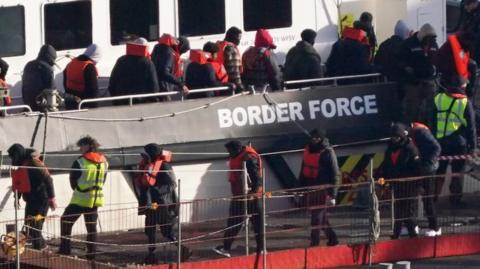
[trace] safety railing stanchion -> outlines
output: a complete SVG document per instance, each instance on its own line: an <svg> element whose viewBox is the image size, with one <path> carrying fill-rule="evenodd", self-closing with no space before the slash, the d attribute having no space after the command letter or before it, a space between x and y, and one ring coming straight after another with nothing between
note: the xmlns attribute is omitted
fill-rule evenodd
<svg viewBox="0 0 480 269"><path fill-rule="evenodd" d="M373 177L373 157L369 159L368 168L368 177L370 185L369 205L370 209L369 226L369 266L372 266L372 258L373 252L372 248L375 242L375 234L374 236L375 230L374 232L375 226L375 221L374 217L375 211L374 205L375 185Z"/></svg>
<svg viewBox="0 0 480 269"><path fill-rule="evenodd" d="M177 269L180 269L181 265L182 246L181 243L182 236L181 221L181 179L178 179L178 191L177 189L178 195L177 194L178 198L177 200L178 206L177 212L178 210L178 233L177 237L178 242L177 247Z"/></svg>
<svg viewBox="0 0 480 269"><path fill-rule="evenodd" d="M245 237L245 255L249 256L249 224L248 203L248 175L247 171L246 162L243 162L243 191L244 195L243 199L244 203L243 202L244 208L244 213L245 219L244 217Z"/></svg>
<svg viewBox="0 0 480 269"><path fill-rule="evenodd" d="M264 167L262 173L263 173L262 182L262 217L262 230L263 250L263 254L262 252L263 258L263 269L267 269L267 262L266 257L267 259L266 232L266 183L265 185L266 179L266 170Z"/></svg>
<svg viewBox="0 0 480 269"><path fill-rule="evenodd" d="M395 199L394 193L392 188L390 188L391 190L390 189L391 197L391 230L393 235L394 229L394 225L395 219L394 215L395 205L394 201Z"/></svg>
<svg viewBox="0 0 480 269"><path fill-rule="evenodd" d="M15 205L15 228L16 246L16 269L20 269L20 247L19 236L20 232L18 226L19 226L18 219L18 204L19 206L18 197L18 192L16 189L14 193Z"/></svg>

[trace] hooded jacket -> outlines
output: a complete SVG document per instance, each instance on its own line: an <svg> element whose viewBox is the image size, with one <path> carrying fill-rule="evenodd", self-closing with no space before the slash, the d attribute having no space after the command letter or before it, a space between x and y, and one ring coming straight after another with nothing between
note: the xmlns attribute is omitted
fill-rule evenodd
<svg viewBox="0 0 480 269"><path fill-rule="evenodd" d="M424 36L427 34L418 32L403 42L399 51L398 60L399 67L402 71L401 76L402 80L411 81L426 80L430 80L436 77L437 73L436 67L435 67L433 62L439 46L435 43L426 51L422 48L422 45L418 35Z"/></svg>
<svg viewBox="0 0 480 269"><path fill-rule="evenodd" d="M295 80L312 79L319 78L323 77L323 74L321 64L321 58L313 46L309 43L305 41L299 41L295 46L288 51L286 58L284 73L284 80Z"/></svg>
<svg viewBox="0 0 480 269"><path fill-rule="evenodd" d="M139 57L138 50L127 50L127 54L119 58L113 68L110 79L108 89L111 96L115 96L159 92L159 87L155 67L151 60L144 55ZM116 104L125 104L129 101L117 101ZM154 98L150 98L149 101L157 100Z"/></svg>
<svg viewBox="0 0 480 269"><path fill-rule="evenodd" d="M13 144L8 150L9 155L12 159L12 165L19 166L23 165L26 160L28 166L36 167L41 169L27 169L30 182L30 193L26 193L22 194L24 201L29 202L37 202L41 203L47 200L55 197L53 182L51 177L46 166L39 159L39 154L33 149L26 149L19 144Z"/></svg>
<svg viewBox="0 0 480 269"><path fill-rule="evenodd" d="M420 127L412 127L409 133L413 143L417 148L419 153L420 159L420 170L424 175L433 174L438 168L438 159L440 155L441 151L440 145L431 132L428 128Z"/></svg>
<svg viewBox="0 0 480 269"><path fill-rule="evenodd" d="M201 50L190 50L190 60L191 62L188 66L186 70L186 85L191 89L198 89L214 87L220 86L223 84L219 81L218 81L213 67L208 61L207 56L205 52ZM189 98L209 97L213 96L213 92L209 92L205 93L201 93L193 94L189 94Z"/></svg>
<svg viewBox="0 0 480 269"><path fill-rule="evenodd" d="M24 69L22 77L22 96L24 104L29 105L34 111L38 111L40 109L35 102L36 97L45 89L55 89L54 78L54 72L53 67L56 57L56 50L50 45L46 44L41 47L37 59L32 61L28 62Z"/></svg>
<svg viewBox="0 0 480 269"><path fill-rule="evenodd" d="M178 68L182 68L182 63L180 59L180 52L189 49L185 48L183 49L179 47L179 41L174 37L165 33L159 40L158 44L156 44L153 50L152 55L152 60L155 66L156 70L157 77L159 82L161 92L166 92L177 91L181 89L184 84L181 77L176 76L179 74Z"/></svg>
<svg viewBox="0 0 480 269"><path fill-rule="evenodd" d="M273 39L267 30L259 29L256 34L255 42L255 46L247 49L242 57L242 64L244 68L244 72L242 78L245 86L252 85L258 87L262 87L268 83L273 91L279 90L281 89L282 75L272 50L277 47L273 43Z"/></svg>

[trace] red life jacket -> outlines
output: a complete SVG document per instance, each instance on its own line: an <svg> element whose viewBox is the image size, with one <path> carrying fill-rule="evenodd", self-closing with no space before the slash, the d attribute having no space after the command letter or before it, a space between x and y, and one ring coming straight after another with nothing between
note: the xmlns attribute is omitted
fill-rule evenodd
<svg viewBox="0 0 480 269"><path fill-rule="evenodd" d="M148 48L148 46L144 45L129 43L127 43L126 46L126 54L129 55L144 57L150 59L150 54Z"/></svg>
<svg viewBox="0 0 480 269"><path fill-rule="evenodd" d="M260 155L256 152L254 148L247 145L238 155L234 157L229 159L229 168L232 170L243 170L243 162L247 161L250 155L258 160L259 164L260 175L262 175L263 167L262 161ZM232 193L235 195L243 194L243 179L242 172L238 171L229 171L229 181L231 184L232 189Z"/></svg>
<svg viewBox="0 0 480 269"><path fill-rule="evenodd" d="M360 29L356 29L351 27L345 27L342 33L342 37L345 39L351 39L357 41L361 43L369 46L370 45L368 40L366 32Z"/></svg>
<svg viewBox="0 0 480 269"><path fill-rule="evenodd" d="M2 99L2 104L0 105L7 106L11 105L12 102L8 87L7 83L4 80L0 79L0 88Z"/></svg>
<svg viewBox="0 0 480 269"><path fill-rule="evenodd" d="M207 56L205 52L201 50L197 49L193 49L191 50L190 51L190 56L189 58L191 61L202 65L207 63Z"/></svg>
<svg viewBox="0 0 480 269"><path fill-rule="evenodd" d="M208 62L213 68L214 69L217 80L223 83L227 83L228 81L228 74L223 64L221 64L218 62L212 59L209 59Z"/></svg>
<svg viewBox="0 0 480 269"><path fill-rule="evenodd" d="M390 158L393 165L396 165L398 161L398 159L400 155L401 151L401 149L399 149L391 153Z"/></svg>
<svg viewBox="0 0 480 269"><path fill-rule="evenodd" d="M184 72L183 67L183 61L180 54L178 46L179 44L178 40L174 37L169 34L163 34L159 39L158 43L161 44L165 45L169 47L173 50L174 56L174 68L173 73L176 78L180 78L183 77Z"/></svg>
<svg viewBox="0 0 480 269"><path fill-rule="evenodd" d="M309 146L307 145L304 150L303 159L302 175L304 178L313 180L316 179L319 173L319 162L323 151L315 153L311 153L309 149Z"/></svg>
<svg viewBox="0 0 480 269"><path fill-rule="evenodd" d="M152 163L147 160L143 158L139 165L139 170L144 170L148 172L142 172L138 175L136 179L136 183L141 186L148 187L154 186L156 183L157 176L162 166L163 162L170 162L172 157L171 152L164 150L161 155L157 156L157 157Z"/></svg>
<svg viewBox="0 0 480 269"><path fill-rule="evenodd" d="M91 64L95 66L94 62L90 60L84 61L79 61L76 57L67 65L66 70L66 86L68 90L73 92L79 95L83 95L85 88L84 72L87 66ZM95 68L97 75L98 79L98 70Z"/></svg>
<svg viewBox="0 0 480 269"><path fill-rule="evenodd" d="M28 171L29 169L24 167L26 166L30 166L32 165L30 161L29 160L25 160L22 164L21 166L25 166L19 168L15 170L11 170L12 184L12 190L17 191L20 193L30 193L31 191L31 185ZM44 165L42 161L38 159L37 160L40 164Z"/></svg>
<svg viewBox="0 0 480 269"><path fill-rule="evenodd" d="M219 41L217 42L218 50L216 59L214 60L220 64L224 65L224 51L227 46L230 46L236 49L238 56L239 54L240 62L241 62L241 54L237 46L234 44L228 41ZM244 70L242 63L241 63L240 67L240 73L242 74Z"/></svg>
<svg viewBox="0 0 480 269"><path fill-rule="evenodd" d="M469 75L468 66L470 58L470 53L463 50L457 36L455 35L451 35L447 38L450 43L457 73L460 76L467 80L469 79Z"/></svg>

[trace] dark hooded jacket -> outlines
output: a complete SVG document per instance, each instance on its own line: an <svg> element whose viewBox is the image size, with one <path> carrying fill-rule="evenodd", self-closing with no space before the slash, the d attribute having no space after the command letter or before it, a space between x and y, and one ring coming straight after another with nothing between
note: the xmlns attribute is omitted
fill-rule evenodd
<svg viewBox="0 0 480 269"><path fill-rule="evenodd" d="M379 45L379 48L375 56L374 62L379 68L382 72L384 74L391 80L396 81L398 80L398 54L400 50L403 40L402 38L396 35L394 35Z"/></svg>
<svg viewBox="0 0 480 269"><path fill-rule="evenodd" d="M299 41L295 46L288 51L286 58L284 74L284 80L295 80L310 79L319 78L323 77L323 74L321 64L321 58L320 56L311 44L305 41Z"/></svg>
<svg viewBox="0 0 480 269"><path fill-rule="evenodd" d="M108 88L111 96L130 95L134 94L151 93L159 92L159 86L156 74L155 67L150 59L146 57L137 55L131 55L127 54L119 58L113 68L109 82ZM120 101L115 104L125 104L129 101ZM154 98L150 98L149 101L154 100Z"/></svg>
<svg viewBox="0 0 480 269"><path fill-rule="evenodd" d="M8 63L1 58L0 59L0 79L5 80L6 75L8 71L9 67Z"/></svg>
<svg viewBox="0 0 480 269"><path fill-rule="evenodd" d="M422 45L418 38L418 32L404 41L399 51L398 59L399 67L402 71L400 74L403 81L408 81L413 82L421 80L429 80L434 79L437 73L436 68L433 62L438 49L438 45L434 44L427 52L422 47Z"/></svg>
<svg viewBox="0 0 480 269"><path fill-rule="evenodd" d="M37 202L41 203L47 200L55 197L53 182L51 177L45 165L39 159L38 153L33 149L26 149L19 144L14 144L8 149L8 153L12 160L12 165L19 166L23 165L26 160L26 166L38 167L42 169L28 169L28 174L30 182L31 192L29 193L22 194L24 201L29 202Z"/></svg>
<svg viewBox="0 0 480 269"><path fill-rule="evenodd" d="M301 170L299 178L299 184L303 187L323 185L331 185L336 187L327 188L327 193L334 199L336 198L338 187L337 187L340 182L340 171L338 165L337 158L335 152L332 147L331 147L327 138L324 138L320 144L314 145L310 144L307 146L310 153L315 153L321 152L319 163L319 169L317 178L314 180L304 178L302 172L304 167L304 163L302 162Z"/></svg>
<svg viewBox="0 0 480 269"><path fill-rule="evenodd" d="M55 64L56 54L56 50L50 45L43 45L40 50L37 59L32 61L28 62L24 69L22 77L22 96L24 104L28 105L35 111L40 110L35 101L36 97L45 89L55 89L54 78L54 72L53 65Z"/></svg>
<svg viewBox="0 0 480 269"><path fill-rule="evenodd" d="M189 48L188 42L187 44L183 44L184 48L179 47L179 41L172 36L164 35L160 40L158 44L154 48L152 54L152 60L155 66L156 70L157 77L159 82L161 92L167 92L178 91L185 85L181 78L177 78L175 75L175 64L176 60L175 54L178 53L187 51Z"/></svg>
<svg viewBox="0 0 480 269"><path fill-rule="evenodd" d="M141 207L150 206L153 202L162 205L172 205L168 207L161 207L169 210L169 212L176 212L176 206L171 204L177 203L175 176L172 167L168 162L164 161L156 178L156 185L149 187L136 185L136 193L140 208ZM146 153L141 156L148 160L153 160L162 153L162 149L159 145L151 143L144 147Z"/></svg>
<svg viewBox="0 0 480 269"><path fill-rule="evenodd" d="M188 66L186 70L186 84L189 89L196 89L209 88L213 87L222 86L222 82L218 81L216 76L215 71L212 66L208 61L204 52L199 50L190 50L190 58L191 62ZM209 92L205 93L197 93L189 94L187 98L194 98L209 97L213 96L213 92Z"/></svg>
<svg viewBox="0 0 480 269"><path fill-rule="evenodd" d="M419 153L420 161L420 172L425 175L432 174L438 169L438 159L440 155L441 151L440 145L433 135L429 129L420 127L414 127L416 128L411 128L409 134L417 148Z"/></svg>
<svg viewBox="0 0 480 269"><path fill-rule="evenodd" d="M462 17L460 22L460 26L459 30L465 32L470 31L468 32L472 32L475 36L475 43L474 48L478 48L472 52L472 59L474 59L478 64L480 61L480 49L478 49L480 46L480 5L478 5L476 9L470 13L465 13Z"/></svg>

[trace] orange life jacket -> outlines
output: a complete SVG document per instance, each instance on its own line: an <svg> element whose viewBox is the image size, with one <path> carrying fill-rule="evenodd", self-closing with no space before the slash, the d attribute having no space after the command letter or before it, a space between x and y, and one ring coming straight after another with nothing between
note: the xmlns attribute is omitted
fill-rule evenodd
<svg viewBox="0 0 480 269"><path fill-rule="evenodd" d="M148 46L144 45L129 43L127 43L126 46L126 55L130 55L144 57L148 59L152 58L150 56L150 54L148 48Z"/></svg>
<svg viewBox="0 0 480 269"><path fill-rule="evenodd" d="M319 163L321 156L321 154L323 151L315 153L311 153L309 149L309 146L307 145L304 150L303 159L302 175L304 178L313 180L316 179L319 173Z"/></svg>
<svg viewBox="0 0 480 269"><path fill-rule="evenodd" d="M190 56L189 58L191 61L202 65L207 63L207 56L205 52L201 50L197 49L193 49L191 50L190 51Z"/></svg>
<svg viewBox="0 0 480 269"><path fill-rule="evenodd" d="M356 29L351 27L345 27L342 33L342 37L347 39L351 39L359 42L366 45L370 45L368 40L366 32L360 29Z"/></svg>
<svg viewBox="0 0 480 269"><path fill-rule="evenodd" d="M239 54L240 61L241 63L241 54L237 46L234 44L228 41L219 41L217 42L218 50L216 59L214 60L220 64L224 65L224 51L227 46L230 46L236 49L238 56ZM244 70L242 63L240 66L240 73L242 74Z"/></svg>
<svg viewBox="0 0 480 269"><path fill-rule="evenodd" d="M262 174L263 168L263 166L262 161L260 156L253 147L247 146L246 146L242 152L236 156L232 158L229 159L229 168L232 170L242 170L243 168L243 162L247 160L249 156L249 155L254 157L255 158L259 161L259 166L260 174ZM238 183L243 183L242 172L238 171L230 171L229 174L229 181L233 184Z"/></svg>
<svg viewBox="0 0 480 269"><path fill-rule="evenodd" d="M31 162L29 160L25 160L22 164L21 166L24 166L15 170L11 170L12 184L12 190L17 191L20 193L30 193L31 189L31 185L28 170L29 169L24 167L27 166L31 166ZM43 163L41 160L37 159L38 162L43 165Z"/></svg>
<svg viewBox="0 0 480 269"><path fill-rule="evenodd" d="M455 35L450 35L448 38L449 41L451 46L457 74L467 80L469 79L469 75L468 66L470 58L470 53L463 50L457 36Z"/></svg>
<svg viewBox="0 0 480 269"><path fill-rule="evenodd" d="M209 60L209 63L213 68L214 69L217 80L223 83L227 83L228 81L228 74L222 62L222 64L214 60Z"/></svg>
<svg viewBox="0 0 480 269"><path fill-rule="evenodd" d="M179 44L178 40L174 37L169 34L163 34L159 39L158 43L161 44L165 45L169 47L173 50L174 58L174 71L173 73L176 78L182 78L184 73L183 66L183 61L180 54L178 46Z"/></svg>
<svg viewBox="0 0 480 269"><path fill-rule="evenodd" d="M163 162L170 162L172 157L171 152L164 150L161 155L158 156L152 163L147 160L143 158L139 165L139 170L144 170L147 172L142 172L137 176L136 181L138 185L146 187L150 187L155 185L156 183L157 176L162 166Z"/></svg>
<svg viewBox="0 0 480 269"><path fill-rule="evenodd" d="M75 58L67 65L66 70L66 86L68 90L73 92L79 95L83 95L85 88L84 72L86 68L89 64L95 65L94 61L89 60L85 61L81 61ZM98 70L95 68L97 75L98 79Z"/></svg>
<svg viewBox="0 0 480 269"><path fill-rule="evenodd" d="M11 105L12 102L8 87L7 83L4 80L0 79L0 91L2 91L0 95L1 97L2 95L2 104L0 105L7 106Z"/></svg>
<svg viewBox="0 0 480 269"><path fill-rule="evenodd" d="M424 124L417 122L413 122L411 125L412 129L419 128L428 129L429 131L429 127Z"/></svg>

